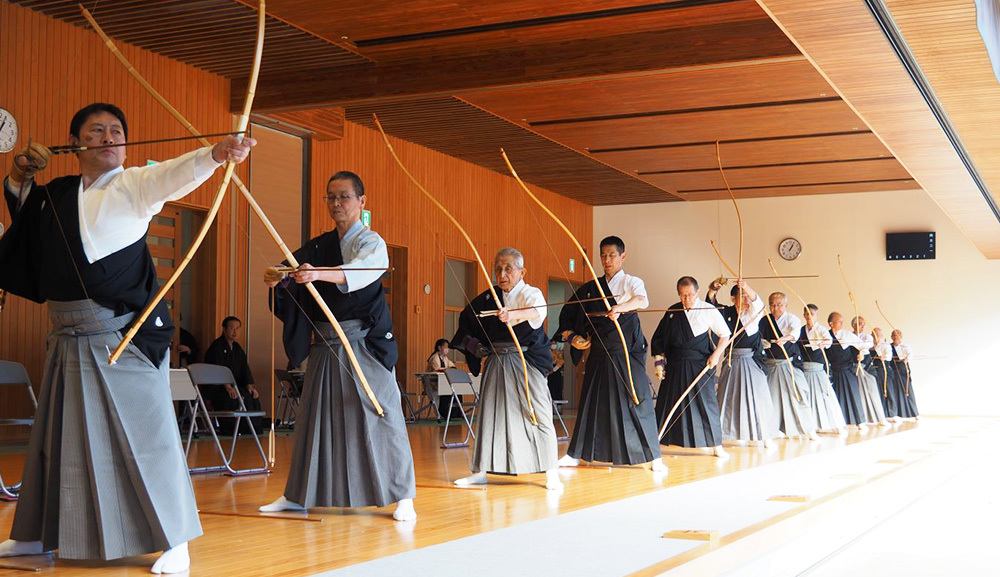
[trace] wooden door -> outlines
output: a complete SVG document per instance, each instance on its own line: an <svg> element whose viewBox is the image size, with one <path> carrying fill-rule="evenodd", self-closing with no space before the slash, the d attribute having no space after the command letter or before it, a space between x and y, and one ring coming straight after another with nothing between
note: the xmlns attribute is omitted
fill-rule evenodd
<svg viewBox="0 0 1000 577"><path fill-rule="evenodd" d="M176 269L183 257L182 242L181 209L174 206L165 206L163 210L152 219L147 236L147 243L156 269L158 281L161 285L166 282ZM182 307L180 302L181 292L176 284L165 294L164 300L170 312L171 317L176 324L178 320L177 312ZM176 352L179 331L175 331L170 350L170 361L172 367L177 364Z"/></svg>
<svg viewBox="0 0 1000 577"><path fill-rule="evenodd" d="M399 356L395 367L397 380L405 385L408 381L409 369L407 343L407 322L408 318L407 311L407 275L408 253L407 248L398 246L388 245L389 269L382 277L382 281L391 315Z"/></svg>

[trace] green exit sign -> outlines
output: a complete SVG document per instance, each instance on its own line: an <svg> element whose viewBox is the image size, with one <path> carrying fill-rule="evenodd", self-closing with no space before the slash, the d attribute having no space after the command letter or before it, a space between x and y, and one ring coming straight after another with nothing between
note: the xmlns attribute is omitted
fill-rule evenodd
<svg viewBox="0 0 1000 577"><path fill-rule="evenodd" d="M367 210L362 210L361 217L361 221L363 226L370 227L371 223L372 216L371 211Z"/></svg>

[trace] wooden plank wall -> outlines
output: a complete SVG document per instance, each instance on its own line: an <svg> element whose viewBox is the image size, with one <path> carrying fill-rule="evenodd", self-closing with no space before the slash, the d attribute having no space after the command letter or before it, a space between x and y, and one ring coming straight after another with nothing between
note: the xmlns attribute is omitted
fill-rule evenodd
<svg viewBox="0 0 1000 577"><path fill-rule="evenodd" d="M18 120L21 134L18 150L31 139L50 145L66 143L71 114L92 101L113 102L125 111L129 124L129 138L133 141L186 135L186 131L128 75L94 33L5 2L0 2L0 105ZM128 45L118 44L121 51L148 80L204 134L229 130L233 119L229 111L230 86L229 80ZM45 308L12 296L0 316L0 358L24 363L36 385L41 381L45 338L49 326ZM230 291L230 285L245 286L245 268L233 274L228 265L215 268L216 297L212 316L245 310L246 290ZM146 160L172 158L198 146L190 141L129 148L126 167L146 164ZM232 204L226 199L213 235L218 263L230 263ZM221 181L221 169L215 177L179 204L196 209L207 208ZM78 172L78 165L72 156L55 157L39 180L46 181L58 176ZM29 404L19 395L0 393L0 417L13 416L27 413ZM5 174L14 154L0 154L0 174ZM3 202L0 217L6 228L11 218ZM240 233L237 237L237 250L247 251ZM246 220L245 203L241 200L236 209ZM207 325L218 326L215 317Z"/></svg>
<svg viewBox="0 0 1000 577"><path fill-rule="evenodd" d="M389 244L408 247L408 354L411 372L423 369L423 361L431 354L435 340L452 336L443 334L445 257L473 260L473 253L452 224L413 185L392 160L378 132L347 121L343 140L312 143L311 228L313 237L334 227L322 197L328 178L338 170L356 171L366 184L367 208L373 212L372 226ZM405 141L389 137L405 165L424 186L450 210L471 236L490 269L494 253L503 246L515 246L526 258L527 282L547 292L548 278L569 278L578 282L584 279L584 264L567 237L552 220L532 203L512 178ZM593 226L593 207L542 189L532 189L567 225L588 250ZM412 375L407 375L408 390L416 391L419 385ZM568 274L568 259L576 258L576 273ZM477 273L478 291L487 289L481 273ZM427 283L432 287L429 295L422 289Z"/></svg>

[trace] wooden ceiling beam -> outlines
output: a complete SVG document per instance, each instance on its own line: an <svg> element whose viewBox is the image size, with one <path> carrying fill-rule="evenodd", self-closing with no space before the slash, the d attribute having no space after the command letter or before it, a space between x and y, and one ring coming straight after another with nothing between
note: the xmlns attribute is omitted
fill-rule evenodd
<svg viewBox="0 0 1000 577"><path fill-rule="evenodd" d="M560 81L586 79L626 74L661 73L665 70L709 66L728 66L759 63L762 59L801 58L797 50L769 19L753 20L626 34L601 38L583 38L575 41L534 45L515 50L483 55L420 59L376 66L356 65L262 75L254 105L261 111L277 111L403 100L421 97L461 95L479 91ZM232 94L241 94L246 79L235 79ZM233 110L243 105L234 95Z"/></svg>

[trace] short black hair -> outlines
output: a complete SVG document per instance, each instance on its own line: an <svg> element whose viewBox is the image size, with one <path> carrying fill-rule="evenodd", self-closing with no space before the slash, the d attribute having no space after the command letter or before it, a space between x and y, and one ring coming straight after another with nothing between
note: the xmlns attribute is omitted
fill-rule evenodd
<svg viewBox="0 0 1000 577"><path fill-rule="evenodd" d="M818 313L819 309L820 308L816 305L811 303L809 303L805 306L808 308L814 313Z"/></svg>
<svg viewBox="0 0 1000 577"><path fill-rule="evenodd" d="M222 322L222 327L224 330L228 328L228 324L232 321L234 321L239 322L242 326L242 322L238 317L234 316L227 316Z"/></svg>
<svg viewBox="0 0 1000 577"><path fill-rule="evenodd" d="M436 341L434 347L435 352L439 351L443 345L449 345L450 347L450 343L447 339L441 338Z"/></svg>
<svg viewBox="0 0 1000 577"><path fill-rule="evenodd" d="M694 286L695 291L699 290L699 286L697 281L694 277L690 276L682 276L677 282L677 290L679 291L682 286Z"/></svg>
<svg viewBox="0 0 1000 577"><path fill-rule="evenodd" d="M740 291L739 285L735 284L734 284L731 289L730 294L731 297L736 297Z"/></svg>
<svg viewBox="0 0 1000 577"><path fill-rule="evenodd" d="M128 127L125 115L121 109L114 105L109 103L98 102L92 103L77 111L72 118L70 126L70 134L75 137L79 138L81 129L86 121L92 116L99 113L104 112L112 114L121 122L126 140L128 139Z"/></svg>
<svg viewBox="0 0 1000 577"><path fill-rule="evenodd" d="M356 173L348 171L338 171L328 180L327 189L331 183L337 180L349 180L355 193L360 197L365 194L364 185L362 180Z"/></svg>
<svg viewBox="0 0 1000 577"><path fill-rule="evenodd" d="M614 246L618 250L619 254L624 254L625 250L625 243L620 237L612 235L604 238L600 243L599 248L602 249L606 246Z"/></svg>
<svg viewBox="0 0 1000 577"><path fill-rule="evenodd" d="M837 316L841 314L833 310L828 316L827 321L828 323L832 323L832 322L836 315Z"/></svg>

